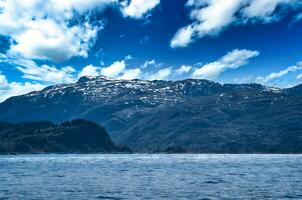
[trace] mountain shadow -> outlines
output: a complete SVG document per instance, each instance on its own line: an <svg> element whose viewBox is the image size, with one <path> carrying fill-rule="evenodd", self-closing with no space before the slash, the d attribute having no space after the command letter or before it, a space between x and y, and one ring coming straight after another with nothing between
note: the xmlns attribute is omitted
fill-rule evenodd
<svg viewBox="0 0 302 200"><path fill-rule="evenodd" d="M0 153L98 153L131 152L127 147L118 146L113 143L105 128L93 122L77 119L78 120L68 121L61 124L55 124L47 121L39 122L31 122L16 124L4 123L0 123Z"/></svg>

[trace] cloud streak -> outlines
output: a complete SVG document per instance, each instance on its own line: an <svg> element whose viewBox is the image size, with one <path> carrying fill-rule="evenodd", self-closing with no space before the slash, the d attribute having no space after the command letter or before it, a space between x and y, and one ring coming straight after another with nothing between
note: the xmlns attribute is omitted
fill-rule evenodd
<svg viewBox="0 0 302 200"><path fill-rule="evenodd" d="M216 61L204 65L194 71L192 75L193 78L204 79L211 79L211 80L215 79L222 73L228 70L234 69L238 68L247 64L251 58L257 57L260 53L257 51L253 51L244 49L242 50L235 49Z"/></svg>
<svg viewBox="0 0 302 200"><path fill-rule="evenodd" d="M289 73L298 71L302 70L302 63L298 63L297 65L291 66L285 69L278 72L273 72L268 75L263 77L261 76L260 76L256 78L256 82L263 84L269 84L276 79L279 79L289 74ZM298 80L298 77L297 78Z"/></svg>

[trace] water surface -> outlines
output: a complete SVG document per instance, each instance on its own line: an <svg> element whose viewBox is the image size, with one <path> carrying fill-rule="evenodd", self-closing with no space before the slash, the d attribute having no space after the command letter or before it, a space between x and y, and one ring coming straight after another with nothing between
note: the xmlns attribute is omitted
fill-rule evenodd
<svg viewBox="0 0 302 200"><path fill-rule="evenodd" d="M196 155L135 155L34 155L0 156L0 199L129 199L232 199L302 199L302 155L212 155L208 154Z"/></svg>

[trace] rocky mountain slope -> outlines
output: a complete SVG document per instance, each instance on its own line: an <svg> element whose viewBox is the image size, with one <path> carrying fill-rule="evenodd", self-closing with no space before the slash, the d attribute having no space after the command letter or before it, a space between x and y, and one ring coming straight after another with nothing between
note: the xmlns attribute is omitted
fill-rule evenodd
<svg viewBox="0 0 302 200"><path fill-rule="evenodd" d="M73 120L58 125L50 122L37 122L14 124L4 123L0 123L0 153L40 153L45 152L52 153L56 152L63 153L85 153L108 152L130 152L126 147L119 147L114 144L104 128L95 123L83 120Z"/></svg>
<svg viewBox="0 0 302 200"><path fill-rule="evenodd" d="M302 152L302 86L286 89L271 88L256 84L221 84L205 80L197 80L191 79L180 81L152 81L134 80L130 81L109 79L100 75L100 77L82 77L77 83L52 86L40 91L21 96L11 98L0 104L0 121L13 122L18 122L38 120L46 120L57 122L78 118L88 119L104 125L111 135L114 141L125 144L138 151L164 151L168 149L182 149L195 152L278 152Z"/></svg>

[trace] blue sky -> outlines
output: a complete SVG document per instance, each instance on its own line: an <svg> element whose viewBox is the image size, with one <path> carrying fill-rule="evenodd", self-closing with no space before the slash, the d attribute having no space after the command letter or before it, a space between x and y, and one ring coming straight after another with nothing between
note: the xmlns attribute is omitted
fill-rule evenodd
<svg viewBox="0 0 302 200"><path fill-rule="evenodd" d="M81 76L87 75L92 76L104 75L115 79L152 79L175 80L189 78L207 79L223 83L250 83L255 82L271 86L282 87L288 87L302 83L302 48L301 44L302 28L302 4L300 0L174 0L90 0L84 1L72 0L68 1L52 0L0 0L0 102L11 96L27 93L33 90L38 90L49 85L74 82Z"/></svg>

